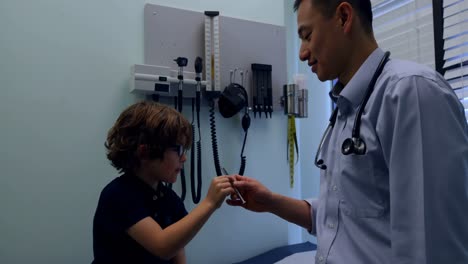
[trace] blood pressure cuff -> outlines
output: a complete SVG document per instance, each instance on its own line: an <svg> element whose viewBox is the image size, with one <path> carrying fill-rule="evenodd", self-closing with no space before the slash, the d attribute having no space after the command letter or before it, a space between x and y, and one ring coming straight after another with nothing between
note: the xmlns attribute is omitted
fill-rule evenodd
<svg viewBox="0 0 468 264"><path fill-rule="evenodd" d="M223 92L220 96L218 103L219 110L222 116L226 118L229 118L233 116L243 109L246 105L246 101L245 90L241 85L235 83L231 83Z"/></svg>

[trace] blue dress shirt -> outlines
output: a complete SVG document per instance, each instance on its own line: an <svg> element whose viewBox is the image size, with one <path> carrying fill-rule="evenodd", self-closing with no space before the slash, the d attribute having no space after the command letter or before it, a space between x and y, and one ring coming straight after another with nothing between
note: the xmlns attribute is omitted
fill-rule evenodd
<svg viewBox="0 0 468 264"><path fill-rule="evenodd" d="M443 264L468 264L468 128L463 108L450 86L438 73L424 66L406 61L390 59L378 79L362 116L360 135L367 145L366 155L342 155L341 150L343 141L351 136L355 117L368 85L384 53L381 49L376 49L368 58L345 87L335 86L333 92L337 94L338 115L335 125L325 139L320 156L328 168L321 171L320 191L319 198L309 200L313 217L312 233L316 234L318 243L316 264L326 263L335 264Z"/></svg>

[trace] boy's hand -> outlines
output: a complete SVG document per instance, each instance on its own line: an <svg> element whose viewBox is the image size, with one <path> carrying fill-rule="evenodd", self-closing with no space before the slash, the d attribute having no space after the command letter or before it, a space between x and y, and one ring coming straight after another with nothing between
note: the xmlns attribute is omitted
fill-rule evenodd
<svg viewBox="0 0 468 264"><path fill-rule="evenodd" d="M230 181L229 177L225 176L219 176L214 178L213 179L209 188L208 193L205 199L216 208L219 208L228 194L234 194L235 192Z"/></svg>

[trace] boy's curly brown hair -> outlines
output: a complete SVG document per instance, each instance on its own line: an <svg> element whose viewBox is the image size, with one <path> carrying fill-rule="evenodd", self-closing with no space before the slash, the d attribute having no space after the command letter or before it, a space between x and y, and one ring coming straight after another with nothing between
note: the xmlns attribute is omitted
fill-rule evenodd
<svg viewBox="0 0 468 264"><path fill-rule="evenodd" d="M183 145L186 150L192 145L192 127L188 120L181 114L172 108L158 103L145 101L141 101L130 106L122 112L111 129L109 130L105 144L107 151L107 157L118 171L122 173L131 173L140 166L140 159L137 154L137 148L141 145L147 145L149 152L148 154L150 159L162 159L165 150L177 144Z"/></svg>

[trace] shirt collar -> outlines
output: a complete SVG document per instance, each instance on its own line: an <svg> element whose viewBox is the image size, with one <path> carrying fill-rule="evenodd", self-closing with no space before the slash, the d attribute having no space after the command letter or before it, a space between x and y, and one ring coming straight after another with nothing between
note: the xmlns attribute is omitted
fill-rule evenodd
<svg viewBox="0 0 468 264"><path fill-rule="evenodd" d="M146 183L135 175L131 173L125 173L125 174L121 176L133 185L137 187L143 194L144 195L148 197L152 197L153 198L155 194L158 198L161 197L164 192L164 187L162 183L161 182L156 186L151 186Z"/></svg>
<svg viewBox="0 0 468 264"><path fill-rule="evenodd" d="M370 55L361 66L351 79L345 87L339 82L335 85L330 93L330 97L338 97L336 102L341 112L344 111L350 110L350 107L355 108L359 106L364 96L375 71L384 55L383 49L377 48Z"/></svg>
<svg viewBox="0 0 468 264"><path fill-rule="evenodd" d="M340 96L340 94L344 87L340 82L337 82L329 93L329 96L333 102L334 103L336 104L337 103Z"/></svg>

